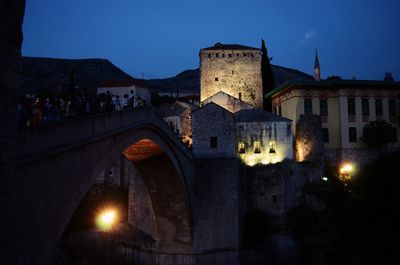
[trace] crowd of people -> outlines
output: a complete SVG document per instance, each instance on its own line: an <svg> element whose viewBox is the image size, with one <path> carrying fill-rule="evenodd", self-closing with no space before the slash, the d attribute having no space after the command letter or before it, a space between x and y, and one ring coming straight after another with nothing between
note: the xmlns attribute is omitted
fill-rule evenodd
<svg viewBox="0 0 400 265"><path fill-rule="evenodd" d="M121 97L117 95L112 95L108 93L85 97L71 96L63 97L59 96L45 97L41 97L28 94L20 97L16 105L19 126L26 127L61 121L68 118L97 113L117 111L146 106L146 102L140 98L136 98L133 94Z"/></svg>

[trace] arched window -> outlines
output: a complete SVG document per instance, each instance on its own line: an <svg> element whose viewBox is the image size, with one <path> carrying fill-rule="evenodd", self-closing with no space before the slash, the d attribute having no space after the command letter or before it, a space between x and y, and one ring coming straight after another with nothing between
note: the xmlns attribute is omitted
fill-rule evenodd
<svg viewBox="0 0 400 265"><path fill-rule="evenodd" d="M326 92L322 92L320 95L319 100L320 98L320 111L321 121L323 122L327 122L328 110L328 94Z"/></svg>
<svg viewBox="0 0 400 265"><path fill-rule="evenodd" d="M384 115L383 114L383 101L382 103L383 94L381 92L377 92L376 94L375 92L375 112L378 120L379 119Z"/></svg>
<svg viewBox="0 0 400 265"><path fill-rule="evenodd" d="M350 91L347 92L347 96L348 110L348 121L351 122L355 122L356 110L356 106L355 97L356 97L354 92L350 90Z"/></svg>
<svg viewBox="0 0 400 265"><path fill-rule="evenodd" d="M313 114L313 110L312 101L313 96L311 92L307 92L303 94L304 102L304 114L309 115Z"/></svg>

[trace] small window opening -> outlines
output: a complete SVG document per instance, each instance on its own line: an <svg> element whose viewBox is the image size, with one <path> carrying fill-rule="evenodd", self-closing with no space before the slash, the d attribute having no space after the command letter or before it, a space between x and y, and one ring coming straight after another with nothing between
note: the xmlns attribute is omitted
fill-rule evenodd
<svg viewBox="0 0 400 265"><path fill-rule="evenodd" d="M260 141L255 141L254 144L254 153L256 154L260 154L261 152L261 145Z"/></svg>
<svg viewBox="0 0 400 265"><path fill-rule="evenodd" d="M246 152L245 147L245 143L243 142L239 142L239 154L244 154Z"/></svg>

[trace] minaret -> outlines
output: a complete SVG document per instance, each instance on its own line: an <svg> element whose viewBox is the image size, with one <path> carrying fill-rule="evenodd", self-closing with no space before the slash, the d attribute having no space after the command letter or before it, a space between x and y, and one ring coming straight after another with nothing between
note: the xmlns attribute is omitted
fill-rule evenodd
<svg viewBox="0 0 400 265"><path fill-rule="evenodd" d="M320 66L318 56L317 49L315 49L315 55L314 72L314 78L316 81L320 81L321 79Z"/></svg>

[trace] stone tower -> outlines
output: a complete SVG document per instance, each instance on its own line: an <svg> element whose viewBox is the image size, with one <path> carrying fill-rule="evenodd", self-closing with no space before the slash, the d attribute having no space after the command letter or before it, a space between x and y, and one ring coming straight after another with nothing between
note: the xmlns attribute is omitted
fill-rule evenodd
<svg viewBox="0 0 400 265"><path fill-rule="evenodd" d="M254 108L258 108L262 109L263 105L262 94L261 59L261 53L260 49L236 44L226 44L216 43L214 46L200 50L200 100L201 102L221 91L245 102L249 104Z"/></svg>
<svg viewBox="0 0 400 265"><path fill-rule="evenodd" d="M316 81L320 81L321 79L320 66L318 56L317 49L315 49L315 54L314 71L314 78Z"/></svg>

